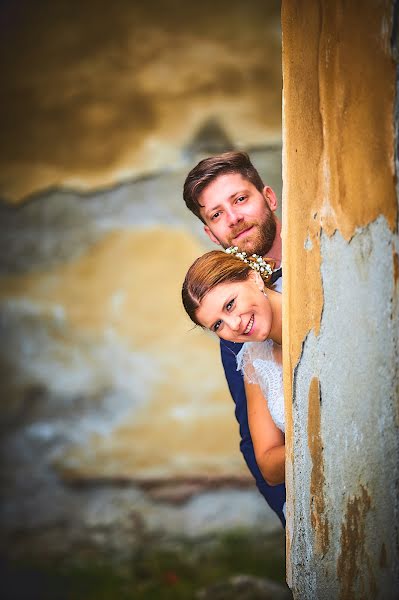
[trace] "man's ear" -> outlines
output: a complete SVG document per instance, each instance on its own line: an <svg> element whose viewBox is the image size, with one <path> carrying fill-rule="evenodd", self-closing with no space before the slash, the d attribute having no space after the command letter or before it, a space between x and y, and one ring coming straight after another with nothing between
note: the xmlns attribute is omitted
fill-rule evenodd
<svg viewBox="0 0 399 600"><path fill-rule="evenodd" d="M248 276L250 278L254 281L255 285L259 288L260 291L263 291L265 286L264 282L259 272L252 270L251 271Z"/></svg>
<svg viewBox="0 0 399 600"><path fill-rule="evenodd" d="M273 190L269 186L265 186L263 189L263 194L270 208L273 212L277 209L278 203L276 195Z"/></svg>
<svg viewBox="0 0 399 600"><path fill-rule="evenodd" d="M211 241L219 245L221 245L220 241L215 237L207 225L204 225L204 230L207 235L210 239Z"/></svg>

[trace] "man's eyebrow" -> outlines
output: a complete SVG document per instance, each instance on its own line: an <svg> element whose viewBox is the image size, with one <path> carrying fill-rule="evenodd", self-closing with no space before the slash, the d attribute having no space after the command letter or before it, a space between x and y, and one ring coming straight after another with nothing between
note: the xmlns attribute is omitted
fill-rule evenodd
<svg viewBox="0 0 399 600"><path fill-rule="evenodd" d="M232 199L238 195L248 192L245 190L240 190L233 193L228 197L225 199L230 200ZM220 201L218 204L206 211L205 212L206 216L207 215L219 209L220 207Z"/></svg>
<svg viewBox="0 0 399 600"><path fill-rule="evenodd" d="M220 203L211 208L206 211L205 212L206 215L208 215L212 213L220 208Z"/></svg>

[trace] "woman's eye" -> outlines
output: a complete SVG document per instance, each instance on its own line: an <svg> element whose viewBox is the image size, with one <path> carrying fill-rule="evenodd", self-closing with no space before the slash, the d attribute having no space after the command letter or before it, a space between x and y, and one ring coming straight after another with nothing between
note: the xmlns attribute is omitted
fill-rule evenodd
<svg viewBox="0 0 399 600"><path fill-rule="evenodd" d="M233 308L234 303L234 299L233 299L227 303L226 306L226 310L229 311Z"/></svg>
<svg viewBox="0 0 399 600"><path fill-rule="evenodd" d="M221 325L222 321L220 320L219 320L214 324L213 329L214 330L212 331L217 332Z"/></svg>

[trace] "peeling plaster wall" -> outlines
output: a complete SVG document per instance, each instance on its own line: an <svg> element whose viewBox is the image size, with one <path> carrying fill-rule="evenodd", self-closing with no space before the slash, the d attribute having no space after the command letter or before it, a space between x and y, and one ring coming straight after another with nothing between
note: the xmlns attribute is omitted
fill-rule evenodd
<svg viewBox="0 0 399 600"><path fill-rule="evenodd" d="M265 182L281 197L281 37L279 0L253 0L250 11L240 0L194 3L166 0L73 3L67 0L1 2L0 19L1 88L0 134L0 431L0 553L2 557L77 556L91 547L95 555L128 556L130 549L160 537L205 535L239 527L259 534L281 527L279 519L260 495L240 453L238 427L221 363L217 339L192 328L181 304L181 285L188 265L211 244L199 220L187 210L181 194L186 173L204 156L234 148L247 149Z"/></svg>
<svg viewBox="0 0 399 600"><path fill-rule="evenodd" d="M283 139L284 335L284 366L287 424L287 576L295 598L310 599L396 598L399 587L398 524L399 519L398 352L399 293L398 288L398 198L395 168L395 95L397 76L391 46L394 7L392 2L332 3L326 2L283 2L282 19L283 41Z"/></svg>

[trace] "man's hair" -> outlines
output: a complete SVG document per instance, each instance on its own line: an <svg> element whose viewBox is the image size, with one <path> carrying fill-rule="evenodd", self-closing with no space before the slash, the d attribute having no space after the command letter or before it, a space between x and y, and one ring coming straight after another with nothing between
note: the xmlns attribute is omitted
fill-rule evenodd
<svg viewBox="0 0 399 600"><path fill-rule="evenodd" d="M183 191L183 197L188 209L202 221L205 222L200 213L201 205L199 202L199 198L204 189L213 181L221 175L239 173L245 179L252 183L258 191L262 192L264 185L258 172L251 162L247 153L233 151L235 152L228 152L201 160L189 173L185 181Z"/></svg>

